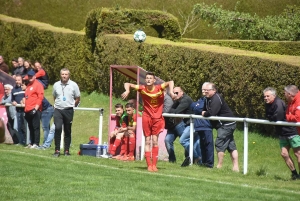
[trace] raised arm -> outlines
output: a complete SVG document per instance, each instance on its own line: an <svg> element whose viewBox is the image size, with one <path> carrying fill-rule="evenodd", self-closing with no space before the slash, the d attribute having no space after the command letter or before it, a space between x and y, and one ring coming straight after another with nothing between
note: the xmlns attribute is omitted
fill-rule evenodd
<svg viewBox="0 0 300 201"><path fill-rule="evenodd" d="M121 94L121 96L123 100L127 98L127 97L130 92L130 88L135 88L136 85L131 83L124 83L125 92Z"/></svg>
<svg viewBox="0 0 300 201"><path fill-rule="evenodd" d="M173 90L174 88L174 81L167 81L169 82L165 82L165 86L166 88L169 87L169 93L173 100L174 96Z"/></svg>

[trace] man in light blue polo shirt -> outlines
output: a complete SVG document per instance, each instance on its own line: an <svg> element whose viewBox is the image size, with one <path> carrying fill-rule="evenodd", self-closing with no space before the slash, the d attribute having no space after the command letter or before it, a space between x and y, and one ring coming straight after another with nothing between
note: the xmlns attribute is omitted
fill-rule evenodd
<svg viewBox="0 0 300 201"><path fill-rule="evenodd" d="M54 105L55 110L54 111L55 137L55 153L52 155L59 158L60 154L60 144L61 138L62 126L63 124L65 136L64 139L64 156L71 156L69 151L71 140L71 128L73 119L74 111L74 107L77 107L80 101L80 91L78 85L74 81L70 80L70 71L66 68L62 68L60 74L61 80L56 82L53 86L53 93L52 93L55 102Z"/></svg>

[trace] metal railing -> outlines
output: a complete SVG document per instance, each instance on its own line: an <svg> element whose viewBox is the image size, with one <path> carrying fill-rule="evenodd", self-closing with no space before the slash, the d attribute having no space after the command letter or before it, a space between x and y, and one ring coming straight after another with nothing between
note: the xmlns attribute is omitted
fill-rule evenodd
<svg viewBox="0 0 300 201"><path fill-rule="evenodd" d="M244 122L244 151L243 170L243 174L247 174L248 170L248 124L250 123L254 123L272 125L293 126L300 126L300 123L295 123L280 121L275 122L271 122L267 120L258 119L244 118L221 117L218 116L204 117L200 115L177 114L163 113L163 116L168 117L186 118L190 118L190 144L189 155L191 159L193 158L194 130L194 124L193 119L201 119L216 120L233 121L240 122ZM191 162L190 166L191 164L192 166L192 160Z"/></svg>

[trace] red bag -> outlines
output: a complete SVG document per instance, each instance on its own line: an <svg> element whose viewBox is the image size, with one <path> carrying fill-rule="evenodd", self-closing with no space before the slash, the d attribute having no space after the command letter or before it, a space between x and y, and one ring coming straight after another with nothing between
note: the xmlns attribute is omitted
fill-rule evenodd
<svg viewBox="0 0 300 201"><path fill-rule="evenodd" d="M94 136L92 136L88 139L90 140L88 144L98 144L99 140L99 138Z"/></svg>

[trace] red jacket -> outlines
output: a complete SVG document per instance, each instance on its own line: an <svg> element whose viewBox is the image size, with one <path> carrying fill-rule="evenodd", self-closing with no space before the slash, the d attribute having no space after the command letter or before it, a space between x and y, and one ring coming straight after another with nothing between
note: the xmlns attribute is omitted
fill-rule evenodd
<svg viewBox="0 0 300 201"><path fill-rule="evenodd" d="M286 111L286 120L289 122L300 122L300 92L298 92L294 98L294 100L288 104ZM300 135L300 127L297 127L298 134Z"/></svg>
<svg viewBox="0 0 300 201"><path fill-rule="evenodd" d="M39 110L42 111L42 101L44 97L44 88L42 84L37 80L36 80L32 83L28 84L28 85L25 91L25 107L24 111L27 112L31 111L37 105L39 105Z"/></svg>

